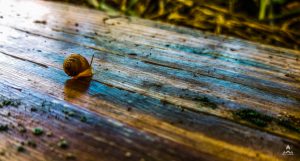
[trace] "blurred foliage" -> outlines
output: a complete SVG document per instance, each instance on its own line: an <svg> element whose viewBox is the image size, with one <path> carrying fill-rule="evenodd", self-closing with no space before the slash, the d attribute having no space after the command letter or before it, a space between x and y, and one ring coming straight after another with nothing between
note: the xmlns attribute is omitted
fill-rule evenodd
<svg viewBox="0 0 300 161"><path fill-rule="evenodd" d="M123 13L127 15L140 17L148 19L157 20L174 24L186 26L208 31L237 37L249 40L295 49L299 49L300 43L300 0L64 0L73 3L85 4L97 9L105 11L112 15Z"/></svg>

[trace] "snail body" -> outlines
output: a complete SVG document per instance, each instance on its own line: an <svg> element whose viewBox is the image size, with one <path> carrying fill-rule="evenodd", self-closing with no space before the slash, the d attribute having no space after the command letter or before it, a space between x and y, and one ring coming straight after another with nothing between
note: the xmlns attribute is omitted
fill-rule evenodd
<svg viewBox="0 0 300 161"><path fill-rule="evenodd" d="M65 60L63 66L64 72L68 75L74 78L75 79L82 77L90 77L93 75L92 70L91 63L90 65L86 58L79 54L70 54Z"/></svg>

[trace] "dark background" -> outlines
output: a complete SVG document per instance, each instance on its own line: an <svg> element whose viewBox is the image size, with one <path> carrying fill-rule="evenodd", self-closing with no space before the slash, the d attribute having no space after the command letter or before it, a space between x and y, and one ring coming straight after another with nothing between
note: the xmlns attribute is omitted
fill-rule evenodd
<svg viewBox="0 0 300 161"><path fill-rule="evenodd" d="M300 0L57 0L78 5L83 5L100 10L105 11L112 15L123 14L140 17L148 19L156 20L189 27L220 34L232 36L248 40L272 45L299 50L300 42Z"/></svg>

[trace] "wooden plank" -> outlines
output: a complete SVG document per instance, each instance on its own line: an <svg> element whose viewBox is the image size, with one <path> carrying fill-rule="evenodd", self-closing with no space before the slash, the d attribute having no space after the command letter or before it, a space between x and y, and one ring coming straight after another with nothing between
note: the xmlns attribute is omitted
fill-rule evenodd
<svg viewBox="0 0 300 161"><path fill-rule="evenodd" d="M298 60L299 52L255 44L234 39L214 36L196 31L133 18L121 17L112 17L100 12L52 2L12 1L8 2L0 1L0 6L4 8L0 13L4 18L0 19L0 88L2 97L19 99L28 106L33 105L42 110L41 115L29 112L23 108L9 108L13 116L1 118L1 122L15 124L23 120L29 128L42 126L70 139L71 145L70 151L80 160L97 160L98 152L103 160L264 160L299 160L299 133L273 122L266 127L259 127L237 118L233 114L240 109L254 109L273 117L292 117L299 120L299 65ZM41 148L33 149L29 148L29 153L21 154L10 148L20 144L21 140L27 140L28 136L19 135L14 127L0 136L6 141L0 143L0 148L4 147L9 153L0 159L25 160L49 160L66 158L64 151L56 150L52 153L51 147L59 138L41 143ZM72 52L80 53L89 58L95 53L94 76L90 81L72 81L63 73L61 65L66 55ZM286 158L281 154L287 144L292 146L295 156ZM65 118L62 108L64 104L76 112L75 116ZM91 122L85 123L78 121L82 113L86 114ZM51 108L51 112L43 110L44 103ZM46 20L46 24L33 22L37 20ZM5 108L1 116L8 112ZM34 117L38 122L30 122ZM80 131L88 131L85 135ZM60 18L67 15L68 19Z"/></svg>
<svg viewBox="0 0 300 161"><path fill-rule="evenodd" d="M1 132L1 136L2 140L0 146L4 154L0 156L4 160L68 160L74 156L77 160L96 160L100 158L103 160L137 160L141 159L148 160L181 160L187 157L192 160L215 160L216 158L207 154L199 154L199 152L182 145L178 146L177 144L150 134L145 133L107 117L92 113L62 101L37 92L33 90L20 90L1 84L1 91L5 96L1 95L1 101L14 99L21 102L20 107L4 107L4 110L1 110L1 125L6 124L10 127L6 132ZM40 136L36 136L30 131L37 127L43 127L45 135ZM58 145L62 137L68 142L68 147L65 148ZM31 145L27 145L28 141L37 143L35 148ZM23 147L27 149L24 152L17 149L24 143ZM65 111L72 111L72 115L66 113ZM20 131L20 128L26 128L26 131ZM82 117L87 119L83 122ZM51 137L47 133L51 132ZM32 112L33 107L36 111ZM9 111L10 115L6 115Z"/></svg>
<svg viewBox="0 0 300 161"><path fill-rule="evenodd" d="M101 68L96 67L95 69L100 73L95 75L94 79L101 82L119 87L128 90L141 93L164 100L171 103L198 111L205 112L223 117L233 119L231 109L242 108L256 108L261 111L263 107L266 113L270 113L276 116L282 114L282 108L288 111L290 115L295 116L299 115L299 109L295 108L299 106L299 102L292 99L279 96L265 92L255 90L242 86L238 86L225 81L217 81L213 79L200 81L194 78L192 72L189 77L181 72L173 71L174 75L170 78L160 77L162 76L170 74L172 70L160 69L159 68L151 69L148 64L146 67L140 62L132 62L130 68L126 67L130 61L122 58L111 60L112 61L117 61L117 64L107 64L104 62L110 58L106 55L101 57L105 58L106 60L101 60ZM54 57L50 54L61 52L54 49L58 47L50 46L45 50L49 50L54 53L47 54L43 60L39 60L41 55L45 53L36 51L36 54L40 54L37 58L32 55L28 54L26 47L27 45L24 40L19 48L23 49L22 53L15 53L19 56L25 54L25 58L36 59L45 64L59 68L60 68L64 57L56 58L58 55ZM214 110L207 108L199 108L199 101L193 101L193 99L203 97L203 93L206 93L205 97L211 98L221 108ZM294 138L300 137L297 133L290 132L286 132L286 129L271 127L266 129L266 130ZM54 44L49 40L38 37L38 39L30 38L27 43L33 43L38 44L38 41L43 41L42 46L45 45L44 41L49 42L46 44ZM163 87L157 89L153 88L149 91L149 86L154 86L157 82L161 82L157 85L165 85L170 84L166 87L168 95L160 93L163 91ZM74 46L70 46L70 44L66 44L65 47L74 49L72 50L63 52L83 51L87 50ZM147 72L160 71L159 76L147 73L140 75L145 72L140 70L136 71L136 67L142 67L142 70L147 69ZM171 79L177 78L177 75L185 75L179 79L179 82L175 82ZM206 88L212 80L215 82L211 89ZM134 83L131 78L132 75L138 76ZM58 59L53 62L49 63L49 57L53 57L52 59ZM87 53L90 57L94 53L98 55L100 54L90 51L92 53ZM199 90L195 85L196 84L202 86ZM236 90L227 89L234 87ZM23 38L28 39L25 34ZM148 86L145 86L145 80L148 85ZM168 87L171 85L177 88ZM96 57L95 62L99 61ZM15 51L18 49L14 49L10 51ZM219 84L219 87L213 87ZM151 92L156 89L155 93ZM122 67L118 67L121 63ZM126 74L130 72L130 76ZM184 78L184 82L180 81ZM117 77L120 79L116 81ZM13 33L11 30L9 33ZM153 78L157 78L154 81ZM186 82L192 82L188 84ZM179 98L181 97L186 99Z"/></svg>
<svg viewBox="0 0 300 161"><path fill-rule="evenodd" d="M115 48L120 50L125 53L131 53L133 52L142 58L147 57L146 60L145 61L159 65L166 65L173 68L177 68L187 70L203 75L207 75L211 77L215 77L221 79L223 79L253 87L269 91L276 93L287 95L290 97L294 97L298 98L299 89L297 72L292 71L297 67L290 68L286 68L281 69L276 67L271 70L260 73L258 72L264 69L256 68L249 71L249 67L242 69L245 67L236 65L232 66L229 62L224 65L220 66L219 68L215 67L211 67L207 63L203 65L207 60L205 57L204 61L198 61L203 59L203 57L200 59L196 59L195 55L189 56L192 54L186 55L181 55L175 57L177 59L184 56L187 57L192 57L186 61L182 60L180 66L177 62L173 62L174 57L173 55L172 59L165 59L166 55L170 55L168 52L175 54L169 51L161 56L162 50L157 51L160 56L155 56L155 46L148 48L143 46L140 48L133 46L133 50L129 50L123 46L119 48ZM98 40L87 40L88 45L87 46L91 48L95 48L107 52L111 53L112 51L105 50L105 48L97 46L97 42L103 44L103 42ZM149 51L151 50L152 55L149 59L148 54L150 53L139 53L144 50ZM246 63L255 64L261 64L260 66L265 65L261 63L253 61L246 61ZM86 39L81 37L77 39L81 42L74 42L84 45L81 41ZM292 61L297 61L298 56L294 54L294 60ZM230 62L237 60L237 58L230 60ZM245 62L245 60L238 60L239 62ZM34 33L39 33L38 31L34 30ZM193 48L186 48L189 50L193 50ZM199 62L194 62L191 60L196 60ZM261 77L261 79L256 79L256 77ZM119 37L123 34L117 34ZM119 52L115 53L113 54L120 54ZM211 55L214 59L215 55ZM265 68L273 68L268 66ZM259 82L254 84L251 82ZM287 74L291 77L286 77ZM210 44L210 46L216 46L211 44ZM226 62L228 58L225 57ZM194 70L199 68L201 70ZM228 70L221 70L224 68ZM117 25L113 25L114 28ZM121 28L125 28L122 25ZM49 34L46 36L52 36ZM217 60L211 60L215 62ZM236 79L237 76L240 79ZM218 65L220 63L217 61ZM243 72L246 68L247 70ZM259 53L264 52L260 51ZM251 78L251 74L253 75ZM125 51L121 50L124 49Z"/></svg>
<svg viewBox="0 0 300 161"><path fill-rule="evenodd" d="M134 98L130 95L137 95L135 94L121 93L111 89L107 89L104 91L111 91L107 94L98 92L106 88L113 88L111 87L100 87L96 84L92 85L93 89L89 89L88 94L77 92L82 90L68 89L69 84L64 89L64 80L68 79L61 70L56 70L51 67L45 68L26 61L18 60L2 54L1 59L1 76L2 74L1 84L13 84L15 89L23 89L30 88L27 90L37 89L58 98L66 100L81 107L88 108L100 114L106 115L137 128L141 129L185 146L208 153L216 157L218 156L223 159L229 159L233 157L251 160L255 159L270 160L275 160L273 157L274 153L280 153L282 146L273 146L275 149L270 150L269 144L284 144L288 143L294 147L298 147L298 142L284 138L281 138L255 130L249 134L250 129L222 120L217 121L217 118L210 118L204 115L194 114L188 111L182 112L171 105L167 106L162 104L157 100L155 105L154 103L147 104L147 102L153 102L154 100L143 98L140 102L133 99L131 103L127 101ZM259 151L237 146L240 144L245 145L244 139L245 137L265 142L267 144L257 146L251 143L246 146L254 146L255 149L259 149L265 153ZM223 141L215 139L211 139L210 137L221 137ZM231 133L235 133L238 137L232 138ZM212 133L206 130L209 128L214 129ZM156 106L160 110L151 109ZM124 99L116 100L117 96ZM233 150L235 154L229 155ZM115 103L121 104L121 106L116 105ZM128 107L133 109L128 111ZM223 124L224 128L219 127ZM13 81L9 78L15 78ZM153 112L152 116L148 115ZM228 142L224 142L224 140L228 140ZM117 95L112 97L112 94ZM220 152L220 147L223 150ZM205 135L200 133L207 133ZM272 155L265 155L268 153ZM89 94L94 96L88 96ZM210 135L208 138L206 135ZM246 128L246 130L241 129Z"/></svg>

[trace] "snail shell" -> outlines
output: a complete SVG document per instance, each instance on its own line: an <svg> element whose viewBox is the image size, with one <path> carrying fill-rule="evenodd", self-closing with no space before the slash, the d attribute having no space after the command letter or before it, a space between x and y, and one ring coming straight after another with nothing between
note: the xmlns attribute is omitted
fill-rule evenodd
<svg viewBox="0 0 300 161"><path fill-rule="evenodd" d="M85 57L84 57L79 54L72 54L66 58L63 65L63 68L66 74L74 78L85 77L86 77L92 76L91 66Z"/></svg>

